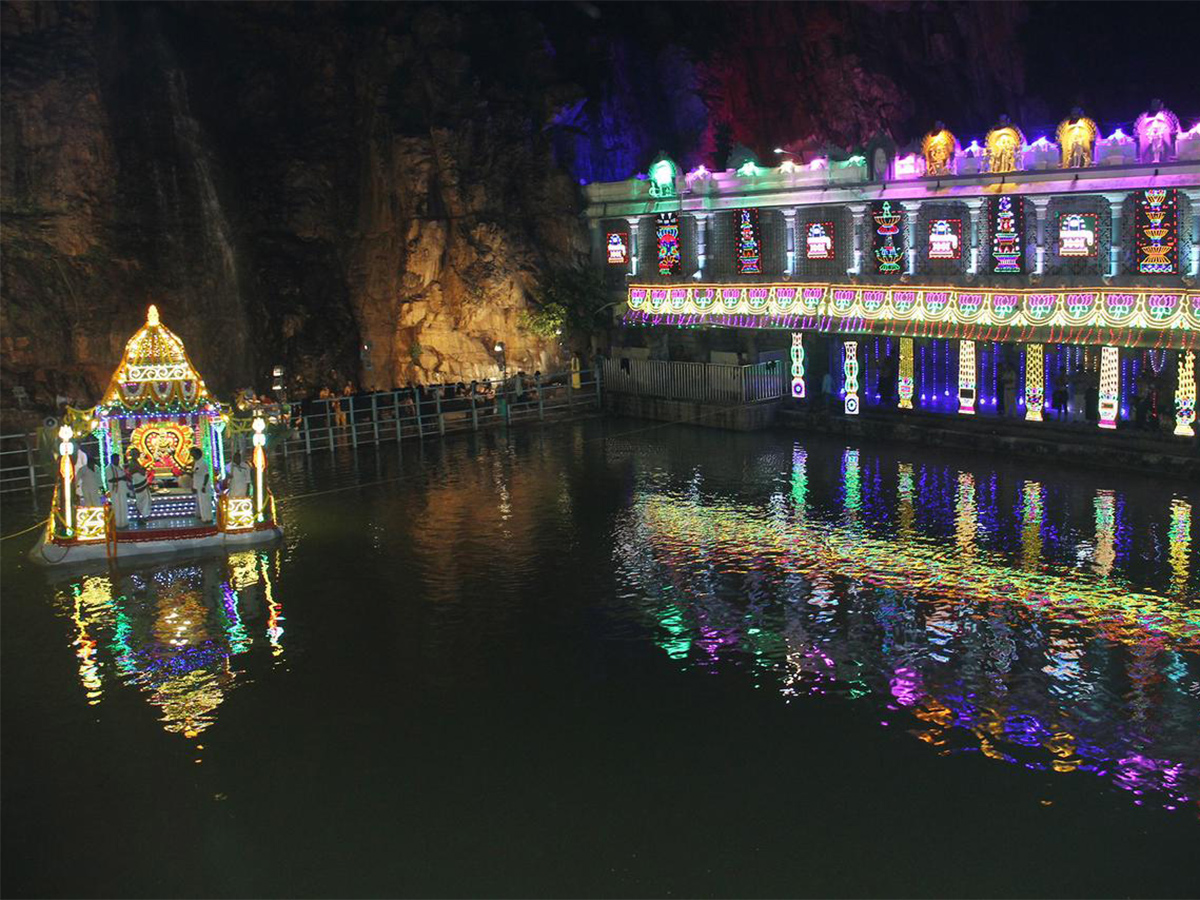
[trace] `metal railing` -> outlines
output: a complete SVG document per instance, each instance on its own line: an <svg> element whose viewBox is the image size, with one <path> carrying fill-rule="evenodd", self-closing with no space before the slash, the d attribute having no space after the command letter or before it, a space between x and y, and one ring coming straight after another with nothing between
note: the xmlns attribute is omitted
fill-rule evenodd
<svg viewBox="0 0 1200 900"><path fill-rule="evenodd" d="M288 454L352 447L470 431L497 425L559 418L600 409L601 382L594 369L543 376L510 377L506 382L477 382L478 392L458 397L450 385L306 401L292 405L292 417L286 439L272 442L267 449ZM56 474L38 449L38 435L0 435L0 494L32 491L53 486ZM229 447L230 456L235 448L249 452L249 447Z"/></svg>
<svg viewBox="0 0 1200 900"><path fill-rule="evenodd" d="M613 393L725 405L738 405L777 400L784 396L784 366L775 360L747 366L618 358L603 361L602 372L605 389Z"/></svg>
<svg viewBox="0 0 1200 900"><path fill-rule="evenodd" d="M51 486L54 482L55 474L44 462L38 448L38 439L36 434L10 434L0 436L0 494L29 491Z"/></svg>
<svg viewBox="0 0 1200 900"><path fill-rule="evenodd" d="M330 449L341 446L357 446L478 430L489 426L561 417L599 409L601 383L594 369L537 376L510 377L506 382L477 382L477 390L459 397L453 386L436 386L307 401L293 405L292 427L286 440L277 444L285 454Z"/></svg>

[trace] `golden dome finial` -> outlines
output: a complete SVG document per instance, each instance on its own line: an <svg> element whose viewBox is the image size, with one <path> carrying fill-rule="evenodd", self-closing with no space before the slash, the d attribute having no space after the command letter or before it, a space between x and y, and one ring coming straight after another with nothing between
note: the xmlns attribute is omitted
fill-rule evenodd
<svg viewBox="0 0 1200 900"><path fill-rule="evenodd" d="M157 326L160 324L159 315L156 305L151 304L148 309L146 323L149 326Z"/></svg>

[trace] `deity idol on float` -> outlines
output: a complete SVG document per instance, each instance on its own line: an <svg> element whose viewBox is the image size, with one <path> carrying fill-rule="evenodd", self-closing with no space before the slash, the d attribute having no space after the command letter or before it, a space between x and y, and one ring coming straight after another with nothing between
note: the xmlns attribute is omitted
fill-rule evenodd
<svg viewBox="0 0 1200 900"><path fill-rule="evenodd" d="M188 357L181 339L160 322L157 308L150 305L144 325L132 336L99 404L90 410L67 409L59 433L58 472L50 517L29 558L39 564L58 565L131 556L255 543L274 539L282 533L276 520L274 500L265 484L267 426L261 414L233 415L212 398ZM231 497L217 489L226 474L226 446L245 443L250 437L255 486L251 497Z"/></svg>

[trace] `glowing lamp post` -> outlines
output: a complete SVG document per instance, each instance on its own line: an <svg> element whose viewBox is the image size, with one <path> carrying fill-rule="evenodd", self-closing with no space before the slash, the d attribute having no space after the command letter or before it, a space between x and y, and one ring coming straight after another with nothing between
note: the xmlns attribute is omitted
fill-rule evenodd
<svg viewBox="0 0 1200 900"><path fill-rule="evenodd" d="M253 421L253 464L256 471L256 487L255 491L256 513L258 520L262 521L264 505L264 474L266 466L265 446L266 442L265 432L265 422L261 416L257 416Z"/></svg>
<svg viewBox="0 0 1200 900"><path fill-rule="evenodd" d="M59 468L62 479L64 522L69 534L73 526L73 519L71 499L71 487L73 479L73 463L74 447L72 440L74 435L73 429L64 423L57 432L60 439L59 451L60 455L60 464Z"/></svg>

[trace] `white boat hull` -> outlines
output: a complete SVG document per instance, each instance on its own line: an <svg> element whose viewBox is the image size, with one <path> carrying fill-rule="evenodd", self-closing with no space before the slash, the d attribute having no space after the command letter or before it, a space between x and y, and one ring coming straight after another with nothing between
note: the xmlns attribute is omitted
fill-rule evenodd
<svg viewBox="0 0 1200 900"><path fill-rule="evenodd" d="M248 546L271 542L282 536L282 530L278 526L237 532L221 532L195 537L121 542L117 544L114 562L134 557L144 557ZM48 543L44 531L28 555L30 560L36 564L46 566L62 566L109 559L109 550L104 541L64 544Z"/></svg>

